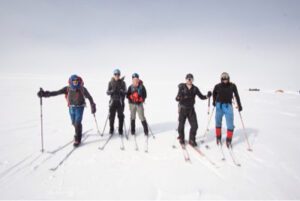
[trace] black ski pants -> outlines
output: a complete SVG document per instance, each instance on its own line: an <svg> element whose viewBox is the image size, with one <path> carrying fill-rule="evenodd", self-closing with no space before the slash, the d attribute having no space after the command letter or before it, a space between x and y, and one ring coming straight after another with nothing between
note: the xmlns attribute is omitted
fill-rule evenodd
<svg viewBox="0 0 300 201"><path fill-rule="evenodd" d="M195 139L198 127L197 118L197 116L194 107L190 108L179 107L179 124L178 128L179 138L183 140L185 139L185 136L184 131L186 119L188 119L189 122L191 127L190 130L189 140L191 140L195 141Z"/></svg>

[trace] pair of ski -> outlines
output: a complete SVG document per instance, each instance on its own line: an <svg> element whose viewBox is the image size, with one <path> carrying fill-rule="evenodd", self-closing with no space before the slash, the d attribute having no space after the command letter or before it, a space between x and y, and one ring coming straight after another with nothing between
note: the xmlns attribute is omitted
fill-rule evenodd
<svg viewBox="0 0 300 201"><path fill-rule="evenodd" d="M112 138L114 134L110 134L109 138L108 138L102 146L98 147L99 150L104 150L105 148ZM121 140L121 144L120 148L123 152L125 149L123 135L119 135ZM147 135L145 142L145 152L148 153L148 137ZM139 149L136 139L136 135L134 135L135 146L135 150L138 151L139 151Z"/></svg>
<svg viewBox="0 0 300 201"><path fill-rule="evenodd" d="M234 163L235 166L240 167L241 167L241 165L237 160L234 154L233 149L231 144L229 147L227 147L231 158L233 163ZM219 147L220 152L222 155L222 161L225 161L226 160L222 145L223 144L216 145Z"/></svg>
<svg viewBox="0 0 300 201"><path fill-rule="evenodd" d="M144 148L145 153L148 153L148 138L150 137L146 136L145 139L145 150ZM136 139L136 135L134 135L135 146L135 150L138 151L139 151L139 149L138 144Z"/></svg>
<svg viewBox="0 0 300 201"><path fill-rule="evenodd" d="M185 161L191 163L191 161L189 153L187 150L187 146L188 146L193 150L200 156L203 158L213 166L217 168L217 167L216 163L215 163L202 152L199 147L190 145L189 143L184 143L186 144L180 144L180 146L182 150L184 158Z"/></svg>
<svg viewBox="0 0 300 201"><path fill-rule="evenodd" d="M191 144L185 143L187 144L180 144L183 153L184 159L187 162L191 162L190 155L189 157L189 152L188 152L186 147L189 146L198 154L210 163L212 166L217 167L216 163L215 163L203 153L199 147L195 147L190 145ZM237 161L233 152L232 147L229 147L228 149L232 160L235 166L240 167L241 167L241 164ZM222 161L226 161L225 156L222 146L223 145L218 145L219 148L222 155Z"/></svg>
<svg viewBox="0 0 300 201"><path fill-rule="evenodd" d="M56 171L59 167L63 165L65 161L69 158L72 153L81 146L83 145L83 144L89 136L89 135L86 134L90 131L91 131L91 129L87 131L82 134L82 136L81 145L78 147L74 147L76 146L72 147L72 148L61 160L57 165L49 169L49 170L54 171ZM70 145L75 141L73 140L71 141L70 141L64 145L52 151L47 151L47 153L54 154L64 149Z"/></svg>
<svg viewBox="0 0 300 201"><path fill-rule="evenodd" d="M228 146L227 148L229 152L230 157L235 166L241 167L241 165L237 160L234 154L233 150L232 145ZM222 157L222 161L225 161L226 160L224 152L222 143L220 143L217 145L218 147ZM210 149L210 146L209 145L205 145L206 149ZM204 139L203 141L202 139L201 143L205 143Z"/></svg>

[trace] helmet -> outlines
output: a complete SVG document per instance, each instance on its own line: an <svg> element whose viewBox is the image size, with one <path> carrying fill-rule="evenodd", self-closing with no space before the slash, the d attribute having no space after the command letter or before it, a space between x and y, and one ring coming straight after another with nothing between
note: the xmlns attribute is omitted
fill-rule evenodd
<svg viewBox="0 0 300 201"><path fill-rule="evenodd" d="M230 78L230 77L228 73L227 72L223 72L221 75L221 81L224 80L228 80L229 82Z"/></svg>
<svg viewBox="0 0 300 201"><path fill-rule="evenodd" d="M81 87L82 85L83 87L83 82L81 77L80 77L75 74L71 76L70 76L69 80L68 83L69 81L69 86L73 89L77 89ZM78 84L76 85L73 84L73 80L74 81L77 80L78 82Z"/></svg>
<svg viewBox="0 0 300 201"><path fill-rule="evenodd" d="M193 75L190 73L186 75L186 79L194 79Z"/></svg>
<svg viewBox="0 0 300 201"><path fill-rule="evenodd" d="M139 74L137 73L133 73L132 76L132 78L139 78Z"/></svg>
<svg viewBox="0 0 300 201"><path fill-rule="evenodd" d="M119 76L121 73L122 72L118 69L115 69L113 72L114 75L118 74Z"/></svg>

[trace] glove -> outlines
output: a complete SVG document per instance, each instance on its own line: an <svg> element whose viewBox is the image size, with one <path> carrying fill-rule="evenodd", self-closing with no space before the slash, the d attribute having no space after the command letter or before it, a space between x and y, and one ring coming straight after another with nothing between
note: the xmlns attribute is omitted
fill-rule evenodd
<svg viewBox="0 0 300 201"><path fill-rule="evenodd" d="M176 101L181 101L182 98L179 96L177 96L176 99Z"/></svg>
<svg viewBox="0 0 300 201"><path fill-rule="evenodd" d="M210 91L208 91L207 96L208 98L212 96L212 92Z"/></svg>
<svg viewBox="0 0 300 201"><path fill-rule="evenodd" d="M39 98L43 97L44 91L41 89L40 89L37 94L37 95Z"/></svg>
<svg viewBox="0 0 300 201"><path fill-rule="evenodd" d="M107 90L107 95L111 95L115 92L112 90L108 91Z"/></svg>
<svg viewBox="0 0 300 201"><path fill-rule="evenodd" d="M97 104L93 103L91 105L91 113L94 114L96 113L96 105Z"/></svg>
<svg viewBox="0 0 300 201"><path fill-rule="evenodd" d="M216 102L214 100L212 104L215 108L216 106Z"/></svg>
<svg viewBox="0 0 300 201"><path fill-rule="evenodd" d="M239 106L238 109L239 113L240 112L243 110L242 106Z"/></svg>
<svg viewBox="0 0 300 201"><path fill-rule="evenodd" d="M40 97L49 97L50 96L50 92L49 91L45 91L41 90L37 93L38 97L42 98Z"/></svg>
<svg viewBox="0 0 300 201"><path fill-rule="evenodd" d="M121 95L125 95L126 93L127 92L122 89L120 89L120 93Z"/></svg>

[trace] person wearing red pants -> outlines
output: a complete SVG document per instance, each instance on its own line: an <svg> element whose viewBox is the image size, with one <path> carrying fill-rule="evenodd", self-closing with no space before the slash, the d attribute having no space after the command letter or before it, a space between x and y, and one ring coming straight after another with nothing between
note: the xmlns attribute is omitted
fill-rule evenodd
<svg viewBox="0 0 300 201"><path fill-rule="evenodd" d="M232 103L233 96L235 96L237 103L238 109L241 113L242 107L237 87L234 83L230 82L230 77L228 73L225 72L221 74L221 83L217 84L214 88L213 93L213 104L216 108L216 114L215 118L216 124L216 137L217 143L218 145L222 145L222 120L223 116L225 116L227 128L226 146L228 147L228 148L232 146L232 140L234 129L234 117Z"/></svg>

